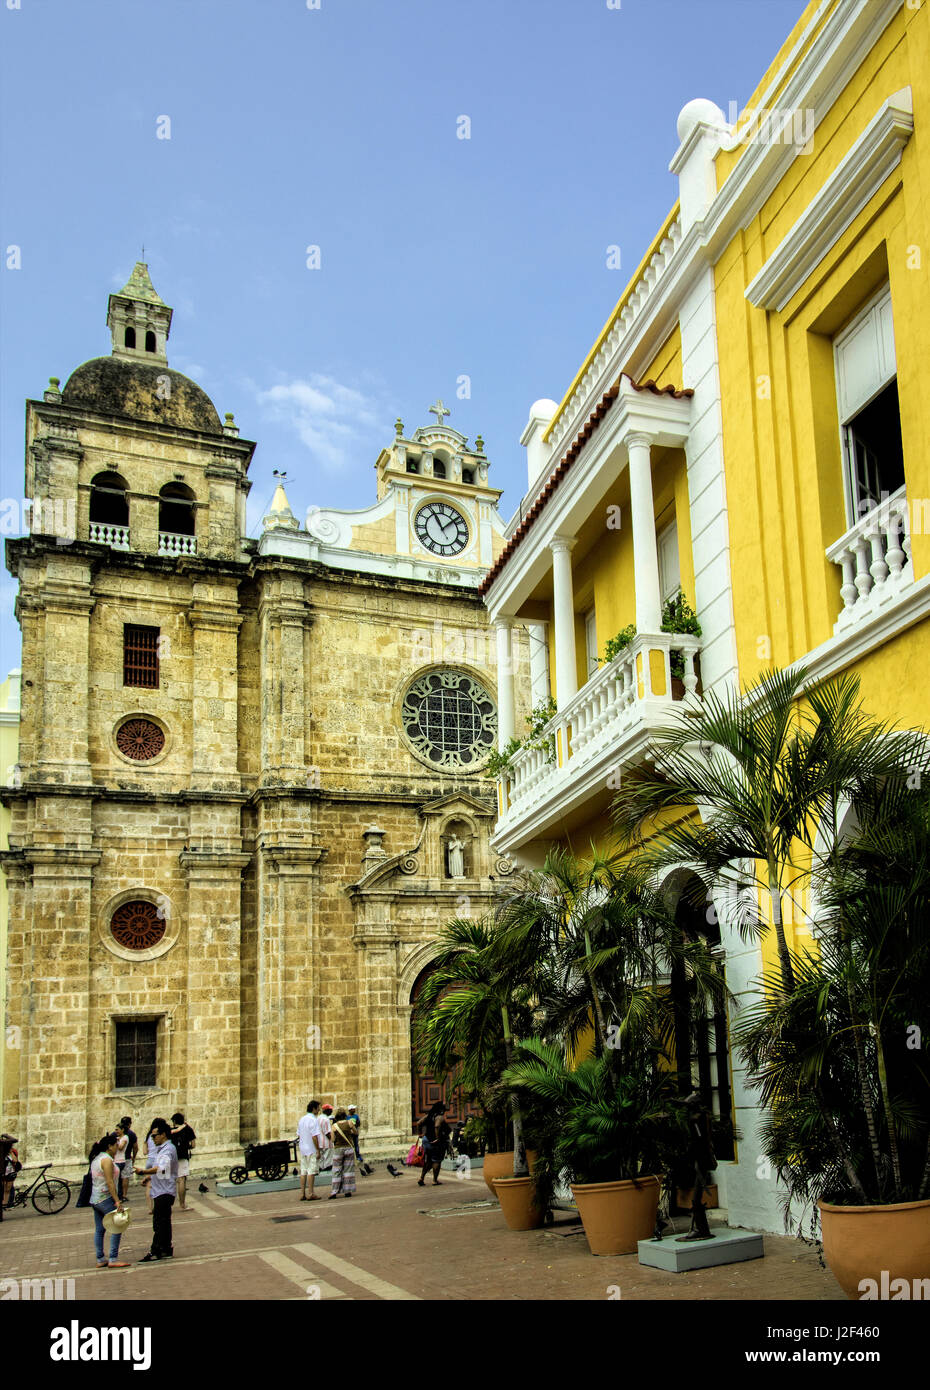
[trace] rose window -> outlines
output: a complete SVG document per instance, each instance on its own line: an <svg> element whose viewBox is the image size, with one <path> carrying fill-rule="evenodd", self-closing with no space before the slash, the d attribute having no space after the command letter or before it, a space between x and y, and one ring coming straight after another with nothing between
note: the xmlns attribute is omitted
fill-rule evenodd
<svg viewBox="0 0 930 1390"><path fill-rule="evenodd" d="M119 750L125 756L137 761L149 760L159 755L165 747L165 735L161 728L152 720L141 718L134 718L124 722L116 733L116 743Z"/></svg>
<svg viewBox="0 0 930 1390"><path fill-rule="evenodd" d="M124 904L116 910L111 919L110 925L112 934L117 944L127 949L141 951L157 945L164 935L166 927L164 912L151 902L143 901L133 901Z"/></svg>
<svg viewBox="0 0 930 1390"><path fill-rule="evenodd" d="M458 768L478 765L490 751L497 735L496 707L487 690L465 672L445 670L432 672L418 678L408 690L403 701L401 716L406 736L420 755L439 768Z"/></svg>

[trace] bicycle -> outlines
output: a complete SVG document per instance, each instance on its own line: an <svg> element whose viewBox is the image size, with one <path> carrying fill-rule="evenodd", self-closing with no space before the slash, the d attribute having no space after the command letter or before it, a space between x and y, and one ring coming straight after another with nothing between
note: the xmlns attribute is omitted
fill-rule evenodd
<svg viewBox="0 0 930 1390"><path fill-rule="evenodd" d="M26 1205L29 1196L35 1209L40 1214L55 1214L61 1211L68 1205L71 1195L71 1188L67 1181L55 1178L49 1179L44 1175L53 1164L49 1163L42 1167L31 1184L24 1189L19 1190L15 1182L8 1209Z"/></svg>

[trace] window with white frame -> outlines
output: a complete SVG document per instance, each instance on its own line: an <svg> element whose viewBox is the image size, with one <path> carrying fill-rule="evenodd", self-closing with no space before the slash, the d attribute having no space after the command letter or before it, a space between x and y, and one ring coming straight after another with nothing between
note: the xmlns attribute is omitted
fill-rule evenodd
<svg viewBox="0 0 930 1390"><path fill-rule="evenodd" d="M859 312L834 340L838 408L844 463L848 522L850 526L905 485L896 372L896 362L890 291L886 286Z"/></svg>
<svg viewBox="0 0 930 1390"><path fill-rule="evenodd" d="M593 607L585 616L585 634L587 665L586 679L590 679L598 670L598 657L596 619L595 611Z"/></svg>
<svg viewBox="0 0 930 1390"><path fill-rule="evenodd" d="M673 522L658 535L658 554L660 575L661 595L663 603L676 595L681 588L677 522Z"/></svg>

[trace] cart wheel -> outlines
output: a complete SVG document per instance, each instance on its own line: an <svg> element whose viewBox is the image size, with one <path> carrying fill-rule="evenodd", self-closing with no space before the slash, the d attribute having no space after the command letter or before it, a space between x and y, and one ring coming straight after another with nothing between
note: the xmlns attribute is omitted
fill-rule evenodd
<svg viewBox="0 0 930 1390"><path fill-rule="evenodd" d="M268 1164L258 1169L258 1174L261 1179L267 1182L275 1181L287 1175L287 1164Z"/></svg>
<svg viewBox="0 0 930 1390"><path fill-rule="evenodd" d="M248 1169L242 1166L236 1166L231 1169L229 1173L229 1179L231 1183L238 1185L246 1182L248 1178Z"/></svg>

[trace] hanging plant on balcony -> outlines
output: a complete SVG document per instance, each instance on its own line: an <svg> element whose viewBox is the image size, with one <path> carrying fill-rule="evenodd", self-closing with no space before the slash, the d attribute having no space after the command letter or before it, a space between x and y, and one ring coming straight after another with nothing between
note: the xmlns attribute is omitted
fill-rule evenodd
<svg viewBox="0 0 930 1390"><path fill-rule="evenodd" d="M547 700L538 702L525 719L530 731L522 740L512 736L503 749L493 748L485 764L484 775L489 778L497 779L510 768L513 757L524 749L533 749L544 752L546 763L554 763L556 758L555 736L543 732L558 710L555 697L549 696Z"/></svg>
<svg viewBox="0 0 930 1390"><path fill-rule="evenodd" d="M702 631L696 614L689 604L682 590L664 602L660 631L701 636ZM684 653L679 650L671 650L670 655L670 672L673 679L683 680L685 668Z"/></svg>
<svg viewBox="0 0 930 1390"><path fill-rule="evenodd" d="M679 592L664 602L660 630L664 632L701 636L702 632L696 613L690 606L683 592ZM637 635L636 625L631 623L606 642L603 664L608 664L630 645ZM681 681L684 677L684 655L682 651L671 650L670 655L671 676Z"/></svg>

